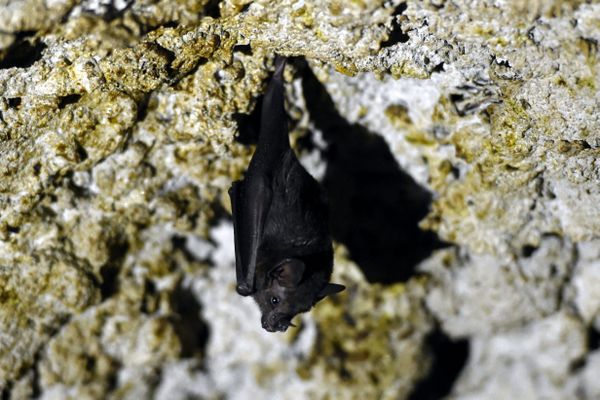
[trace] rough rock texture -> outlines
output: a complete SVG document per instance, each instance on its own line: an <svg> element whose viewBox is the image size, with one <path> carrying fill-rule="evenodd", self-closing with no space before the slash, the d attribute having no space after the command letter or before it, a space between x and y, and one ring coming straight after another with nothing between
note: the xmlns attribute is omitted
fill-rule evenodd
<svg viewBox="0 0 600 400"><path fill-rule="evenodd" d="M345 398L562 399L598 399L600 308L600 5L597 1L389 0L55 1L0 1L0 394L9 399ZM282 335L261 331L257 306L235 294L232 239L227 188L240 177L253 151L244 143L255 127L252 115L269 76L275 52L295 57L286 73L292 140L308 169L320 178L332 200L337 276L349 289L299 318L299 328Z"/></svg>

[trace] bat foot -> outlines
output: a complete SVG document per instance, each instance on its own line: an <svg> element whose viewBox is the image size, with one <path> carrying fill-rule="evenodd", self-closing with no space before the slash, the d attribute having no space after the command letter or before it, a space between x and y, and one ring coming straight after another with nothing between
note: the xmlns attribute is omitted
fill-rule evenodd
<svg viewBox="0 0 600 400"><path fill-rule="evenodd" d="M236 286L236 290L239 295L244 296L248 296L252 294L253 292L251 288L248 285L244 284L239 284Z"/></svg>

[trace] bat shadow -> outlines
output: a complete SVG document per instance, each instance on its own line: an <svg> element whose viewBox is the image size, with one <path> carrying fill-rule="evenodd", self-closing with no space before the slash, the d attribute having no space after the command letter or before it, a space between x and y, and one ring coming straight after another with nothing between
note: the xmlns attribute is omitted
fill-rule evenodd
<svg viewBox="0 0 600 400"><path fill-rule="evenodd" d="M303 60L295 60L302 77L303 92L311 120L322 133L327 146L323 153L327 167L322 183L329 200L332 238L346 246L350 256L362 270L368 281L387 284L408 280L415 272L415 267L435 250L450 245L441 241L434 232L421 230L418 224L428 213L432 199L432 194L400 168L384 139L360 125L350 123L339 114L329 94ZM304 145L310 146L310 140L305 140Z"/></svg>

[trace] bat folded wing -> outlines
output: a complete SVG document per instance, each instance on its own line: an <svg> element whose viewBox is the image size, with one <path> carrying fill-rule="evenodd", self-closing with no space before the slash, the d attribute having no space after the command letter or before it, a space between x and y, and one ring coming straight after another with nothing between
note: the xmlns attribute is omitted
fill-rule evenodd
<svg viewBox="0 0 600 400"><path fill-rule="evenodd" d="M272 194L266 177L260 175L241 181L235 181L229 191L232 208L236 261L236 274L237 284L236 289L239 294L243 296L251 295L256 292L255 277L258 251L264 229L265 221L271 202Z"/></svg>

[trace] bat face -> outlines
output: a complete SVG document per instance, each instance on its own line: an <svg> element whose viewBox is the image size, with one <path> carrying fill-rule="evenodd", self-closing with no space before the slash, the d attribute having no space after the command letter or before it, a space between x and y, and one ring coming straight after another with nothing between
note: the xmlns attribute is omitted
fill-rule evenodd
<svg viewBox="0 0 600 400"><path fill-rule="evenodd" d="M313 265L307 268L304 262L298 259L288 258L279 263L268 272L265 288L256 292L253 296L262 313L261 322L263 328L269 332L286 331L289 326L294 326L291 322L292 318L298 314L307 311L319 301L328 295L340 292L345 288L341 285L327 283L328 276L321 273L327 269L325 265ZM315 270L312 274L310 269Z"/></svg>
<svg viewBox="0 0 600 400"><path fill-rule="evenodd" d="M328 283L333 267L333 250L328 228L327 209L320 185L302 166L290 146L287 129L287 118L284 107L283 70L286 61L280 57L276 61L276 70L263 99L260 133L257 147L243 180L234 182L229 192L232 206L236 257L237 292L243 296L252 295L262 312L261 322L264 329L270 332L287 330L294 316L309 309L326 296L343 290L344 286Z"/></svg>
<svg viewBox="0 0 600 400"><path fill-rule="evenodd" d="M299 298L300 291L298 290L305 268L303 261L293 259L286 259L270 270L267 277L267 287L259 291L253 296L262 312L261 323L263 328L269 332L282 331L286 331L291 324L292 319L297 313L304 311L299 309L301 302Z"/></svg>

